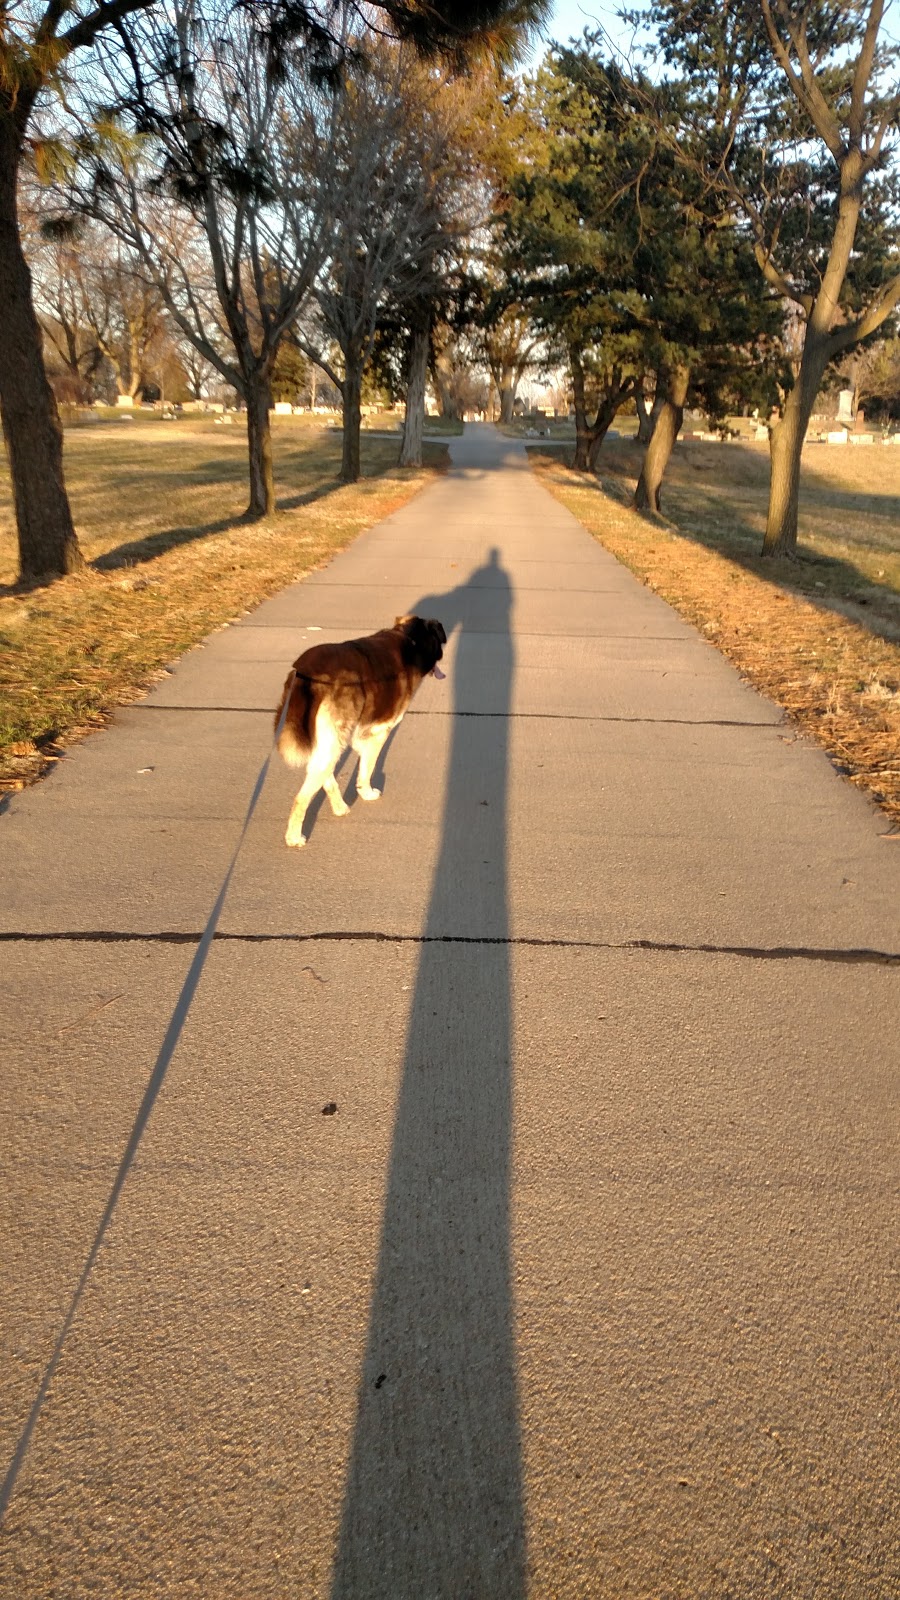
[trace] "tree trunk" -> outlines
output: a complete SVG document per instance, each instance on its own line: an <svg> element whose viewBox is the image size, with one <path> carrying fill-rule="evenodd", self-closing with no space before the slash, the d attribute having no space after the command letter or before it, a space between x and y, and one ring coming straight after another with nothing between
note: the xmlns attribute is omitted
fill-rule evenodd
<svg viewBox="0 0 900 1600"><path fill-rule="evenodd" d="M643 394L640 390L636 393L636 405L639 422L637 437L637 442L646 446L650 443L663 401L662 385L658 384L652 407L648 410Z"/></svg>
<svg viewBox="0 0 900 1600"><path fill-rule="evenodd" d="M350 483L358 481L361 469L360 451L362 366L358 360L353 360L345 354L345 378L342 387L343 434L342 466L340 476L342 481Z"/></svg>
<svg viewBox="0 0 900 1600"><path fill-rule="evenodd" d="M248 383L246 393L250 492L246 516L251 520L274 514L276 507L270 422L270 386L268 376L256 372Z"/></svg>
<svg viewBox="0 0 900 1600"><path fill-rule="evenodd" d="M425 410L425 397L430 341L428 327L414 329L409 356L405 419L399 465L404 466L422 466L423 429Z"/></svg>
<svg viewBox="0 0 900 1600"><path fill-rule="evenodd" d="M801 455L808 425L828 360L826 341L808 326L798 377L786 400L782 417L770 433L770 486L767 522L762 552L766 556L796 556Z"/></svg>
<svg viewBox="0 0 900 1600"><path fill-rule="evenodd" d="M514 418L515 385L509 374L504 373L498 386L500 405L500 424L511 424Z"/></svg>
<svg viewBox="0 0 900 1600"><path fill-rule="evenodd" d="M0 302L3 324L0 340L0 414L10 466L19 545L20 576L22 580L66 575L82 570L84 563L74 529L64 481L62 434L56 402L44 368L41 333L33 307L30 273L22 250L18 224L16 193L20 144L11 116L0 119Z"/></svg>
<svg viewBox="0 0 900 1600"><path fill-rule="evenodd" d="M442 419L454 422L460 421L459 408L451 388L451 375L441 365L443 357L438 355L432 363L432 375L437 393L440 413Z"/></svg>
<svg viewBox="0 0 900 1600"><path fill-rule="evenodd" d="M863 157L858 147L847 151L840 163L841 183L837 215L826 267L808 320L796 383L787 398L781 420L770 436L771 468L769 507L762 554L766 556L796 556L801 454L808 424L828 360L836 352L831 340L843 286L853 249L862 201L864 177Z"/></svg>
<svg viewBox="0 0 900 1600"><path fill-rule="evenodd" d="M637 442L647 444L651 435L650 415L646 403L642 387L639 387L635 395L635 402L638 421Z"/></svg>
<svg viewBox="0 0 900 1600"><path fill-rule="evenodd" d="M579 471L588 471L589 467L588 459L591 440L591 433L586 408L584 371L580 356L570 349L570 367L572 376L576 427L576 442L573 469Z"/></svg>
<svg viewBox="0 0 900 1600"><path fill-rule="evenodd" d="M607 394L599 407L594 423L590 431L590 440L588 452L588 467L591 472L596 472L597 462L601 446L621 406L630 393L630 386L628 382L619 385Z"/></svg>
<svg viewBox="0 0 900 1600"><path fill-rule="evenodd" d="M652 437L646 451L633 502L634 509L660 512L660 491L666 467L683 420L683 415L690 379L690 370L686 365L674 366L664 378L660 373L657 392L662 396Z"/></svg>

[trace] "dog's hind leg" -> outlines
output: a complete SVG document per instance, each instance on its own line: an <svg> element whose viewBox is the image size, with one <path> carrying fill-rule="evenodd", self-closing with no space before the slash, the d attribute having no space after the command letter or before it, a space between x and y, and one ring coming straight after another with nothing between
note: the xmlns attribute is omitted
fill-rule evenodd
<svg viewBox="0 0 900 1600"><path fill-rule="evenodd" d="M341 751L342 743L334 727L319 715L316 726L316 742L310 755L304 782L294 801L285 836L287 845L300 848L308 842L303 827L308 807L315 795L324 787L336 816L346 815L349 809L341 796L334 774L334 768Z"/></svg>
<svg viewBox="0 0 900 1600"><path fill-rule="evenodd" d="M357 733L353 741L353 749L359 756L359 765L356 784L358 796L364 801L374 801L380 798L382 791L371 784L371 777L382 749L395 723L370 728L364 735Z"/></svg>

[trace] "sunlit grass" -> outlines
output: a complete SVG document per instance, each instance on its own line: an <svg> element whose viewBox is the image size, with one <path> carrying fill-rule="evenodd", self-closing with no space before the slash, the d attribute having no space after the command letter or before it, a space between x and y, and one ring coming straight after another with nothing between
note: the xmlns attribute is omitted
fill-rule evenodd
<svg viewBox="0 0 900 1600"><path fill-rule="evenodd" d="M304 575L431 481L446 459L445 446L426 445L429 465L419 470L396 467L397 445L389 440L363 439L363 479L353 487L339 484L340 436L276 419L275 442L279 511L270 519L249 523L240 520L246 503L246 440L242 426L191 421L140 428L119 422L66 433L66 470L77 531L89 565L84 574L30 590L15 590L16 559L8 475L0 475L0 580L8 586L0 598L0 786L16 786L40 774L65 740L102 722L111 708L143 690L167 663L223 623L237 617L286 584Z"/></svg>

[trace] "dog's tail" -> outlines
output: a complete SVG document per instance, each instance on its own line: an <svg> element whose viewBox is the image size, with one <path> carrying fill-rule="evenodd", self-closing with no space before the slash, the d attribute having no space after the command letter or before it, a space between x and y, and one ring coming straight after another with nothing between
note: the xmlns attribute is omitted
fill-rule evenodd
<svg viewBox="0 0 900 1600"><path fill-rule="evenodd" d="M313 747L316 716L320 698L318 686L307 678L297 676L293 669L286 681L279 705L275 715L275 726L277 727L287 696L289 701L284 723L278 742L279 753L289 766L300 767L306 763Z"/></svg>

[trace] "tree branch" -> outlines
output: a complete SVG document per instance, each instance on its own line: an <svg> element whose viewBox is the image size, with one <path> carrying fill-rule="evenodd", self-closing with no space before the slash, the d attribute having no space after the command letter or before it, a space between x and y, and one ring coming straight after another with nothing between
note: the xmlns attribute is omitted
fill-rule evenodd
<svg viewBox="0 0 900 1600"><path fill-rule="evenodd" d="M754 247L755 258L766 281L780 294L796 303L809 315L814 304L814 296L799 290L777 267L761 243L757 243Z"/></svg>
<svg viewBox="0 0 900 1600"><path fill-rule="evenodd" d="M101 5L58 37L67 54L93 43L98 33L107 27L114 25L127 15L141 9L145 9L154 4L156 0L101 0ZM58 0L51 0L51 4L58 4ZM60 15L63 8L60 4Z"/></svg>
<svg viewBox="0 0 900 1600"><path fill-rule="evenodd" d="M884 0L872 0L859 56L854 70L848 120L848 128L854 144L861 145L865 116L865 95L873 69L879 32L884 10Z"/></svg>
<svg viewBox="0 0 900 1600"><path fill-rule="evenodd" d="M845 153L840 126L821 90L808 51L805 34L806 7L803 12L804 27L799 33L793 22L786 0L774 0L797 56L800 68L799 74L777 29L769 0L759 0L771 47L800 106L804 109L835 160L839 165Z"/></svg>
<svg viewBox="0 0 900 1600"><path fill-rule="evenodd" d="M868 308L860 317L833 330L829 338L829 347L832 356L860 342L878 330L900 303L900 271L880 291Z"/></svg>

